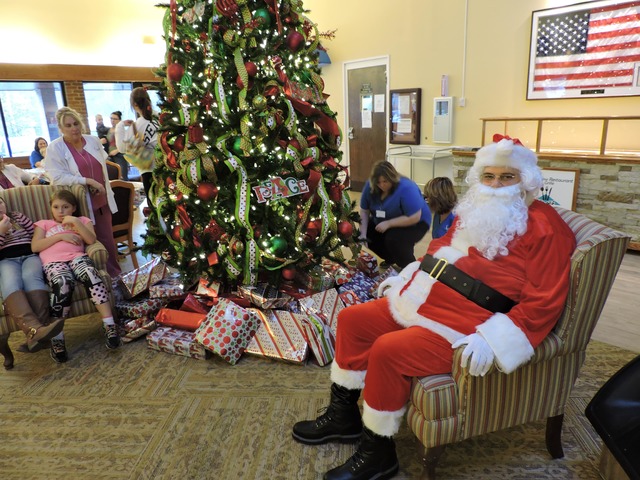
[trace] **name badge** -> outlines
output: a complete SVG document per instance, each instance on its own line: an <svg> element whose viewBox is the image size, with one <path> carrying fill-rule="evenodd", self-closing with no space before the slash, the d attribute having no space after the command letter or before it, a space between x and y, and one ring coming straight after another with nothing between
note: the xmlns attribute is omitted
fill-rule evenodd
<svg viewBox="0 0 640 480"><path fill-rule="evenodd" d="M376 210L376 218L386 218L386 212L383 210Z"/></svg>

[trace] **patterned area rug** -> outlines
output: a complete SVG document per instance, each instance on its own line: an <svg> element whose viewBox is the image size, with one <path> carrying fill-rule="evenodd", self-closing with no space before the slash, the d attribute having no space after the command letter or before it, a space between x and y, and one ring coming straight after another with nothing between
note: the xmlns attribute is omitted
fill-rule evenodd
<svg viewBox="0 0 640 480"><path fill-rule="evenodd" d="M290 426L299 419L313 418L328 400L329 370L311 364L300 366L246 356L233 368L217 358L197 360L149 350L142 339L113 352L105 350L99 318L95 315L75 318L65 325L70 362L60 365L54 364L46 350L35 354L16 354L16 368L0 372L0 476L3 480L59 478L80 479L287 479L320 479L325 471L345 461L355 449L352 445L303 446L291 440ZM597 466L601 441L584 416L584 408L601 384L638 354L593 341L587 351L587 359L570 398L563 430L564 459L551 460L544 447L544 421L471 439L448 447L437 471L440 479L598 479ZM421 446L405 425L396 439L401 466L397 479L416 479L421 471ZM14 350L23 339L16 332L10 339Z"/></svg>

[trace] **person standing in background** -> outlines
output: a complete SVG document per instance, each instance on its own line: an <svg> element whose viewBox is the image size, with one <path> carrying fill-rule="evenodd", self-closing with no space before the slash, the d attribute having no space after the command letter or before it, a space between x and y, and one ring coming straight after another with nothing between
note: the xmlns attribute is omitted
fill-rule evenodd
<svg viewBox="0 0 640 480"><path fill-rule="evenodd" d="M103 122L103 117L100 113L95 116L96 124L96 132L97 136L100 140L101 143L107 152L108 154L108 136L109 128Z"/></svg>
<svg viewBox="0 0 640 480"><path fill-rule="evenodd" d="M111 112L110 118L112 126L108 133L108 148L109 160L112 161L120 166L123 180L128 181L129 165L124 156L118 149L116 145L115 134L116 126L121 120L122 116L122 112L118 111Z"/></svg>
<svg viewBox="0 0 640 480"><path fill-rule="evenodd" d="M434 215L431 231L433 239L439 238L445 234L451 226L455 218L453 210L457 202L457 195L453 187L452 181L447 177L435 177L427 182L424 188L424 197Z"/></svg>
<svg viewBox="0 0 640 480"><path fill-rule="evenodd" d="M141 87L137 87L131 92L130 99L131 106L135 111L138 118L134 121L129 119L119 122L116 126L116 131L115 136L117 149L121 152L127 152L126 143L131 142L137 133L142 136L146 150L154 151L157 143L158 137L157 133L159 126L158 120L154 116L150 98L145 88ZM153 178L152 173L156 162L152 162L151 166L146 169L140 169L144 189L147 200L149 203L149 193ZM135 124L135 128L127 128Z"/></svg>
<svg viewBox="0 0 640 480"><path fill-rule="evenodd" d="M62 136L52 141L47 150L47 158L45 169L53 185L68 185L79 184L87 186L88 203L91 209L91 218L94 222L97 239L104 245L108 252L107 271L112 276L117 276L122 272L118 262L118 254L112 231L112 212L118 211L114 196L109 183L106 166L107 154L98 138L91 135L82 135L85 129L83 121L78 112L68 107L62 107L56 113L57 123Z"/></svg>

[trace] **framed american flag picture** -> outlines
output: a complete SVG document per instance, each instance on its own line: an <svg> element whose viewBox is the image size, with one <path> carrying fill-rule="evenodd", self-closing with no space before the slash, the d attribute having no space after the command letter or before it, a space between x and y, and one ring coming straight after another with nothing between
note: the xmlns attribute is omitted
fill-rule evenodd
<svg viewBox="0 0 640 480"><path fill-rule="evenodd" d="M640 1L616 0L601 0L532 12L532 21L528 79L527 99L585 98L640 95Z"/></svg>

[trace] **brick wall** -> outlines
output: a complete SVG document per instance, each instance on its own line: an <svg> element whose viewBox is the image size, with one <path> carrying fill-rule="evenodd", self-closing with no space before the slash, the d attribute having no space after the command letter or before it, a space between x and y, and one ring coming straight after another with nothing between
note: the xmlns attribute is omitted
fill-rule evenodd
<svg viewBox="0 0 640 480"><path fill-rule="evenodd" d="M607 226L628 234L632 237L630 249L640 250L640 162L636 161L625 162L621 161L614 163L577 159L547 159L540 155L539 164L541 168L578 169L580 173L578 180L578 189L575 211ZM457 191L460 195L467 190L465 179L468 170L472 165L475 158L471 155L457 155L454 151L453 170L453 178Z"/></svg>
<svg viewBox="0 0 640 480"><path fill-rule="evenodd" d="M89 126L87 109L82 81L64 81L64 89L66 98L67 106L77 111L81 115L84 120L85 125L87 129L84 133L92 133L88 130Z"/></svg>

